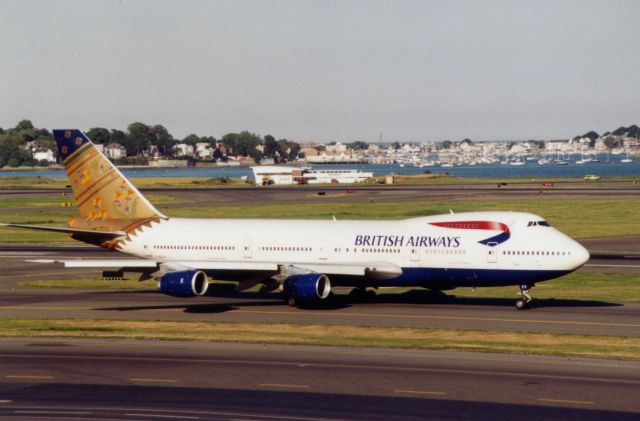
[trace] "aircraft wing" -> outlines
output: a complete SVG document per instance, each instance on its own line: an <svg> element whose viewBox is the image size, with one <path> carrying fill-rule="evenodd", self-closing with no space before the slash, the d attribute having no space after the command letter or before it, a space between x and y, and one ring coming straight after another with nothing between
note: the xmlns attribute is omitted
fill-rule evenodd
<svg viewBox="0 0 640 421"><path fill-rule="evenodd" d="M179 261L163 262L145 259L127 259L57 260L40 259L29 261L39 263L58 263L70 268L116 268L132 272L143 271L147 272L151 268L162 268L166 271L190 269L208 271L247 271L283 273L292 272L307 272L334 275L359 276L379 279L392 278L402 274L402 269L397 265L386 262L372 262L353 264L341 263L343 264L317 262L301 263L288 263L282 264L271 262L241 261Z"/></svg>

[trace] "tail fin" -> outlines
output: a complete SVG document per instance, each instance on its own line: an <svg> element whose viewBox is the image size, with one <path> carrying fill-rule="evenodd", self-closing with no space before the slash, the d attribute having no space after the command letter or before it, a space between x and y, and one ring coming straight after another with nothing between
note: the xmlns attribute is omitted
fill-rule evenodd
<svg viewBox="0 0 640 421"><path fill-rule="evenodd" d="M151 220L166 217L157 210L94 145L80 130L53 130L54 137L57 145L58 155L61 159L70 182L75 200L83 221L70 221L70 225L89 227L95 229L102 226L112 229L122 229L132 221Z"/></svg>

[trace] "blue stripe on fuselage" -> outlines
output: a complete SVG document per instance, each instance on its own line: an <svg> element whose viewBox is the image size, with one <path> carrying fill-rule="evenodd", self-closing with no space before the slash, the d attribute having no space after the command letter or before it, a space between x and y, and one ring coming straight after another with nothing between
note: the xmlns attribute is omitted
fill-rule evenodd
<svg viewBox="0 0 640 421"><path fill-rule="evenodd" d="M538 270L486 269L432 268L403 268L403 274L396 278L378 281L377 286L418 286L436 289L443 289L459 287L479 287L530 284L563 276L571 272L566 270Z"/></svg>

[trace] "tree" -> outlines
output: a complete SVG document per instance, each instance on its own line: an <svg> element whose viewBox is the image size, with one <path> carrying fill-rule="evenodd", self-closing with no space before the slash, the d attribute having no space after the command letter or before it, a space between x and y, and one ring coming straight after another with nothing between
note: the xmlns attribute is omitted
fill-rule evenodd
<svg viewBox="0 0 640 421"><path fill-rule="evenodd" d="M364 150L368 149L369 146L368 143L361 141L357 141L347 144L347 147L354 150Z"/></svg>
<svg viewBox="0 0 640 421"><path fill-rule="evenodd" d="M148 148L151 142L151 136L149 132L149 126L140 122L136 122L128 125L124 146L127 152L127 155L139 155Z"/></svg>
<svg viewBox="0 0 640 421"><path fill-rule="evenodd" d="M603 141L604 145L608 148L606 149L611 149L616 146L616 139L612 136L608 136L603 139Z"/></svg>
<svg viewBox="0 0 640 421"><path fill-rule="evenodd" d="M227 150L233 150L234 154L242 156L249 156L256 147L262 143L261 137L247 131L244 131L240 133L230 133L223 136L222 141Z"/></svg>
<svg viewBox="0 0 640 421"><path fill-rule="evenodd" d="M293 142L290 144L290 148L288 156L288 160L293 160L298 158L300 152L301 146L297 143Z"/></svg>
<svg viewBox="0 0 640 421"><path fill-rule="evenodd" d="M34 127L31 121L26 119L22 119L17 125L16 124L15 131L34 130Z"/></svg>
<svg viewBox="0 0 640 421"><path fill-rule="evenodd" d="M32 157L31 152L26 150L23 146L23 140L19 134L14 133L12 134L4 135L0 136L0 167L5 166L17 167L23 165L33 165L35 162Z"/></svg>
<svg viewBox="0 0 640 421"><path fill-rule="evenodd" d="M86 134L94 143L107 145L107 144L111 143L111 136L109 131L105 128L101 128L95 127L97 128L92 128L87 131Z"/></svg>
<svg viewBox="0 0 640 421"><path fill-rule="evenodd" d="M200 143L200 137L195 134L190 134L182 140L183 141L181 142L189 145L194 146L198 143Z"/></svg>
<svg viewBox="0 0 640 421"><path fill-rule="evenodd" d="M215 161L219 161L221 160L226 161L225 156L224 156L219 148L216 148L213 153L213 157Z"/></svg>
<svg viewBox="0 0 640 421"><path fill-rule="evenodd" d="M4 129L0 127L0 135L4 134L5 133Z"/></svg>
<svg viewBox="0 0 640 421"><path fill-rule="evenodd" d="M155 125L149 128L149 133L151 137L151 143L156 145L162 156L166 156L171 155L176 142L175 140L165 127L161 125Z"/></svg>
<svg viewBox="0 0 640 421"><path fill-rule="evenodd" d="M123 145L124 145L126 136L125 132L116 129L112 129L110 133L111 142L113 143L117 143Z"/></svg>
<svg viewBox="0 0 640 421"><path fill-rule="evenodd" d="M444 149L448 149L452 146L452 142L449 140L444 140L442 143L442 148Z"/></svg>
<svg viewBox="0 0 640 421"><path fill-rule="evenodd" d="M275 154L279 151L279 144L272 135L266 135L264 138L264 156L272 158L274 158Z"/></svg>

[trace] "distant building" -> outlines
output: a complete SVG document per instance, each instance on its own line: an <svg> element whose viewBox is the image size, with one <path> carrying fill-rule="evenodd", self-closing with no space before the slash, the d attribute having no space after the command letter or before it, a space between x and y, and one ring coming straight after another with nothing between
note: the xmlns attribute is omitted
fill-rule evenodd
<svg viewBox="0 0 640 421"><path fill-rule="evenodd" d="M126 150L123 145L122 145L118 143L111 143L104 147L104 152L107 157L113 159L118 159L126 157Z"/></svg>
<svg viewBox="0 0 640 421"><path fill-rule="evenodd" d="M196 143L195 148L195 154L196 154L198 158L203 159L211 158L213 155L214 148L212 147L210 143L204 142L200 142L202 143Z"/></svg>
<svg viewBox="0 0 640 421"><path fill-rule="evenodd" d="M36 160L41 161L46 161L50 163L55 163L56 161L53 151L47 148L37 148L32 151L33 158Z"/></svg>
<svg viewBox="0 0 640 421"><path fill-rule="evenodd" d="M194 156L194 146L183 143L180 143L175 145L174 149L176 153L176 156Z"/></svg>

